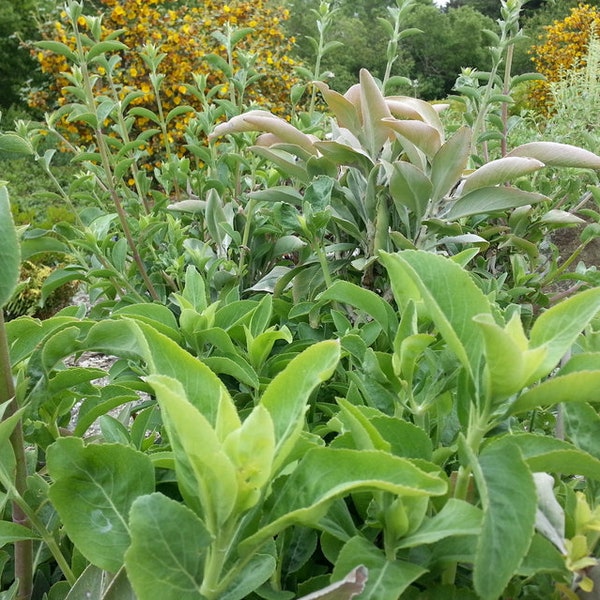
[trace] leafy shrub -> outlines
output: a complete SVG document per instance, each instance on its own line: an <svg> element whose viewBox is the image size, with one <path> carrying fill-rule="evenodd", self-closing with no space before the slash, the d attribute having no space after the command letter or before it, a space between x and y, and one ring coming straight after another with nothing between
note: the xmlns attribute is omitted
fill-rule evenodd
<svg viewBox="0 0 600 600"><path fill-rule="evenodd" d="M157 88L162 86L161 108L166 112L185 103L201 108L187 86L194 84L194 74L207 73L209 87L220 85L220 98L231 99L236 76L250 70L252 79L245 101L259 103L280 114L285 112L285 104L292 86L297 80L293 73L295 61L289 56L295 39L284 34L282 23L290 15L287 10L275 8L262 0L250 2L215 0L191 4L153 0L149 2L102 0L102 8L107 12L102 21L102 37L106 40L118 38L128 47L121 52L118 66L111 70L109 78L103 79L108 70L97 62L92 77L99 77L97 91L100 96L116 90L122 101L133 89L141 91L131 101L131 105L156 110ZM45 89L30 96L30 105L47 110L62 106L72 99L69 77L72 71L67 57L45 49L35 53L43 71L49 75L51 84ZM63 10L58 19L42 26L45 39L65 44L75 50L75 38L66 24L69 18ZM156 46L162 74L153 81L152 70L144 60L141 50L149 42ZM174 139L181 139L190 114L177 117L169 134ZM90 139L90 134L71 122L65 124L72 133L81 135L84 142ZM142 128L153 125L147 116L138 116L137 127ZM232 31L234 49L229 55L228 40L221 30ZM83 15L77 24L83 33L91 34Z"/></svg>
<svg viewBox="0 0 600 600"><path fill-rule="evenodd" d="M538 45L534 45L530 51L537 71L546 77L546 81L537 82L533 87L531 94L532 105L548 116L553 107L551 84L560 80L572 67L581 67L585 65L587 50L590 37L600 26L600 13L598 9L588 4L581 4L577 8L573 8L569 16L546 27L546 32Z"/></svg>

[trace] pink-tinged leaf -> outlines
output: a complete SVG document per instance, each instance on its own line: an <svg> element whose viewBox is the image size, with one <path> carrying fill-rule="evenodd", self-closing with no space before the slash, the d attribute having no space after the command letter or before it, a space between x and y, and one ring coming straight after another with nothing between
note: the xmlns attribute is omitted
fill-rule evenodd
<svg viewBox="0 0 600 600"><path fill-rule="evenodd" d="M383 123L404 138L413 144L430 158L440 149L442 143L442 139L438 130L424 122L415 120L401 120L390 118L381 120Z"/></svg>
<svg viewBox="0 0 600 600"><path fill-rule="evenodd" d="M227 134L254 131L259 131L274 134L277 138L283 142L299 146L307 151L311 154L317 154L316 150L313 146L313 141L310 136L303 133L283 119L265 111L257 110L253 110L246 113L235 116L228 121L217 126L209 138L209 141Z"/></svg>
<svg viewBox="0 0 600 600"><path fill-rule="evenodd" d="M356 107L358 111L360 111L361 101L361 88L360 84L355 84L348 89L344 95L344 97L349 101Z"/></svg>
<svg viewBox="0 0 600 600"><path fill-rule="evenodd" d="M385 98L391 112L396 116L402 117L402 111L410 111L420 116L416 117L405 117L408 118L416 118L425 122L436 128L440 133L443 141L444 128L439 117L438 110L429 103L419 99L407 96L392 96Z"/></svg>
<svg viewBox="0 0 600 600"><path fill-rule="evenodd" d="M323 82L312 82L318 88L328 106L335 116L339 126L349 129L355 136L359 136L361 132L361 121L360 108L343 95L331 89Z"/></svg>
<svg viewBox="0 0 600 600"><path fill-rule="evenodd" d="M355 597L363 591L368 577L368 570L363 565L359 565L341 580L330 585L322 589L302 597L298 600L350 600Z"/></svg>
<svg viewBox="0 0 600 600"><path fill-rule="evenodd" d="M466 177L463 188L463 195L478 188L497 185L540 169L544 167L544 163L534 158L511 156L492 161L482 166Z"/></svg>
<svg viewBox="0 0 600 600"><path fill-rule="evenodd" d="M517 147L510 152L507 156L524 156L537 159L549 166L560 167L572 167L581 168L600 169L600 156L581 148L571 145L553 142L531 142Z"/></svg>
<svg viewBox="0 0 600 600"><path fill-rule="evenodd" d="M380 89L371 74L365 69L361 69L360 74L361 107L363 126L364 132L369 153L372 158L376 157L381 150L384 144L391 136L389 129L382 123L382 119L389 118L392 116Z"/></svg>

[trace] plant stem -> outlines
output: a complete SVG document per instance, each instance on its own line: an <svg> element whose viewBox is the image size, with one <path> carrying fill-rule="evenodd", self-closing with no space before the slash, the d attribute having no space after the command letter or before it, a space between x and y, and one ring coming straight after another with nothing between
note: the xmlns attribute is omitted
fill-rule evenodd
<svg viewBox="0 0 600 600"><path fill-rule="evenodd" d="M19 408L16 399L6 330L3 311L0 307L0 404L9 401L6 417L14 415ZM32 540L21 540L14 543L14 562L15 578L20 582L16 600L30 600L33 587L33 545ZM19 495L23 494L27 488L27 471L24 438L21 419L19 419L11 435L10 439L15 458L14 486ZM13 501L12 506L12 521L29 528L29 520L19 504Z"/></svg>

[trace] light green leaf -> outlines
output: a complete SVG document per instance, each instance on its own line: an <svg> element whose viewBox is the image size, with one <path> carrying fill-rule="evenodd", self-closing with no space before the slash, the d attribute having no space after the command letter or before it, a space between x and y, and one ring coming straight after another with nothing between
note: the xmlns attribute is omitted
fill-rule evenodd
<svg viewBox="0 0 600 600"><path fill-rule="evenodd" d="M57 54L64 56L72 62L77 63L78 61L77 55L66 45L60 42L56 41L40 41L35 43L36 46L44 50L48 50Z"/></svg>
<svg viewBox="0 0 600 600"><path fill-rule="evenodd" d="M431 179L433 186L432 197L434 201L438 201L453 188L460 179L467 165L470 150L471 138L471 133L470 129L466 127L462 127L441 147L432 160L431 175Z"/></svg>
<svg viewBox="0 0 600 600"><path fill-rule="evenodd" d="M474 320L481 328L485 343L486 369L491 396L495 400L504 399L522 390L532 373L536 371L546 355L545 347L533 350L523 349L522 340L511 333L515 326L510 324L504 329L494 322L492 315L477 315ZM514 314L513 319L521 319L518 315Z"/></svg>
<svg viewBox="0 0 600 600"><path fill-rule="evenodd" d="M499 186L495 187L484 187L476 189L464 195L457 200L446 215L447 219L454 220L469 216L486 214L500 211L504 211L522 206L534 204L549 199L544 195L525 191L515 188Z"/></svg>
<svg viewBox="0 0 600 600"><path fill-rule="evenodd" d="M267 545L258 552L254 554L250 560L231 582L223 592L219 592L218 600L243 600L249 597L249 595L271 577L275 570L277 565L275 557L276 553L274 547L272 553L264 552L270 546Z"/></svg>
<svg viewBox="0 0 600 600"><path fill-rule="evenodd" d="M393 164L394 170L390 178L389 189L393 199L397 207L401 207L406 206L415 216L419 223L425 214L432 194L432 184L428 177L417 167L411 163L403 161L398 161Z"/></svg>
<svg viewBox="0 0 600 600"><path fill-rule="evenodd" d="M537 503L536 490L531 472L525 463L518 448L509 439L490 444L480 455L479 464L481 471L475 470L477 486L482 496L484 516L476 552L473 577L475 589L483 600L496 600L502 593L517 570L527 552L533 536Z"/></svg>
<svg viewBox="0 0 600 600"><path fill-rule="evenodd" d="M478 375L483 352L483 337L479 328L473 320L476 315L491 313L489 301L475 284L467 272L457 264L439 255L421 251L406 250L396 254L381 253L380 259L388 271L394 294L399 305L403 308L410 300L423 301L422 310L427 311L445 341L474 379Z"/></svg>
<svg viewBox="0 0 600 600"><path fill-rule="evenodd" d="M317 297L319 301L327 300L340 302L357 308L373 318L376 322L380 324L384 333L391 339L398 325L398 318L395 312L388 302L375 293L350 282L338 279L325 291Z"/></svg>
<svg viewBox="0 0 600 600"><path fill-rule="evenodd" d="M589 479L600 480L600 460L581 450L566 441L546 436L525 433L510 436L511 442L519 448L525 461L533 472L560 473L566 475L581 475Z"/></svg>
<svg viewBox="0 0 600 600"><path fill-rule="evenodd" d="M61 438L47 448L47 467L53 482L49 489L49 496L61 519L67 534L78 549L92 564L111 572L116 572L122 567L124 553L130 542L128 518L130 508L137 497L154 491L154 469L150 460L147 456L129 447L113 444L85 446L80 438Z"/></svg>
<svg viewBox="0 0 600 600"><path fill-rule="evenodd" d="M101 569L91 564L89 564L78 578L73 587L69 590L65 600L137 600L123 568L115 575ZM53 599L54 585L49 595L49 599Z"/></svg>
<svg viewBox="0 0 600 600"><path fill-rule="evenodd" d="M218 375L223 374L229 375L248 386L255 389L259 388L259 378L252 366L241 356L236 354L225 356L211 356L203 359L203 363Z"/></svg>
<svg viewBox="0 0 600 600"><path fill-rule="evenodd" d="M303 200L303 196L294 188L287 186L275 186L269 188L252 192L249 195L250 198L260 201L275 202L282 202L298 206L302 206Z"/></svg>
<svg viewBox="0 0 600 600"><path fill-rule="evenodd" d="M18 541L27 540L39 539L39 535L34 532L30 529L20 524L6 521L0 521L0 548L7 544L11 544Z"/></svg>
<svg viewBox="0 0 600 600"><path fill-rule="evenodd" d="M186 105L181 105L174 108L170 111L166 117L165 121L167 124L176 117L186 113L195 112L195 110L192 106Z"/></svg>
<svg viewBox="0 0 600 600"><path fill-rule="evenodd" d="M238 496L236 506L236 512L242 512L254 506L259 499L263 488L270 480L272 466L275 450L275 434L272 420L269 413L262 404L258 404L238 429L230 433L223 442L223 449L236 469L238 486Z"/></svg>
<svg viewBox="0 0 600 600"><path fill-rule="evenodd" d="M579 293L553 306L536 319L530 333L530 348L543 347L547 349L546 357L540 366L532 375L527 383L531 383L547 375L558 363L571 347L579 335L587 326L600 310L600 288L594 288Z"/></svg>
<svg viewBox="0 0 600 600"><path fill-rule="evenodd" d="M9 301L16 287L19 280L20 252L16 229L13 221L8 193L6 187L0 183L0 309Z"/></svg>
<svg viewBox="0 0 600 600"><path fill-rule="evenodd" d="M139 600L200 600L205 556L212 539L203 523L192 511L181 504L158 493L139 497L133 504L130 515L131 537L131 545L125 554L125 563L128 576Z"/></svg>
<svg viewBox="0 0 600 600"><path fill-rule="evenodd" d="M600 446L597 441L600 440L600 416L597 410L590 405L585 403L567 403L562 407L565 420L566 431L569 439L578 447L600 460Z"/></svg>
<svg viewBox="0 0 600 600"><path fill-rule="evenodd" d="M175 455L179 487L188 505L203 517L209 530L214 535L230 516L236 504L238 493L236 469L224 449L214 429L204 415L190 403L180 382L173 378L161 375L152 375L147 378L148 382L154 388ZM219 396L211 398L218 408Z"/></svg>
<svg viewBox="0 0 600 600"><path fill-rule="evenodd" d="M174 341L158 332L152 327L140 322L138 326L142 331L147 343L149 356L147 358L150 372L174 378L183 386L186 397L207 420L211 426L215 425L219 404L223 402L234 403L229 393L216 374L211 371L206 365L183 349Z"/></svg>
<svg viewBox="0 0 600 600"><path fill-rule="evenodd" d="M363 592L360 596L360 600L397 600L411 583L427 572L425 568L415 564L397 560L388 560L382 551L362 536L356 536L348 541L342 549L337 559L332 575L332 579L340 577L350 569L363 565L367 569L369 576Z"/></svg>
<svg viewBox="0 0 600 600"><path fill-rule="evenodd" d="M372 75L364 68L360 70L360 105L364 135L366 139L366 145L371 158L376 158L390 134L388 127L381 120L392 116L384 98Z"/></svg>
<svg viewBox="0 0 600 600"><path fill-rule="evenodd" d="M32 155L35 153L34 149L30 141L14 133L0 133L0 151L17 154Z"/></svg>
<svg viewBox="0 0 600 600"><path fill-rule="evenodd" d="M448 537L457 536L480 535L483 512L480 509L462 500L450 498L439 513L427 520L423 524L417 531L401 540L397 548L410 548L425 544L431 544Z"/></svg>
<svg viewBox="0 0 600 600"><path fill-rule="evenodd" d="M385 452L374 450L358 450L317 447L308 451L278 493L277 501L268 517L269 523L242 543L245 549L250 549L259 545L291 524L316 525L336 498L357 491L369 491L380 490L407 496L427 496L444 494L447 488L445 481L433 474L427 473L416 466L409 460L393 456Z"/></svg>
<svg viewBox="0 0 600 600"><path fill-rule="evenodd" d="M270 383L262 396L261 403L270 413L274 425L276 444L275 457L273 467L274 473L282 466L297 440L304 425L304 416L311 393L319 384L326 380L333 374L340 357L340 344L335 341L323 341L308 348L294 358Z"/></svg>
<svg viewBox="0 0 600 600"><path fill-rule="evenodd" d="M87 53L86 57L89 62L101 54L108 52L112 53L122 51L128 49L127 45L121 42L114 40L107 40L94 44Z"/></svg>
<svg viewBox="0 0 600 600"><path fill-rule="evenodd" d="M600 387L600 370L598 371L584 371L567 374L547 380L523 393L510 407L509 414L516 414L544 407L549 407L562 402L600 402L598 391Z"/></svg>
<svg viewBox="0 0 600 600"><path fill-rule="evenodd" d="M600 157L593 153L582 148L566 144L551 142L531 142L519 146L509 152L508 157L530 157L539 160L548 166L559 167L570 167L596 169L600 169Z"/></svg>

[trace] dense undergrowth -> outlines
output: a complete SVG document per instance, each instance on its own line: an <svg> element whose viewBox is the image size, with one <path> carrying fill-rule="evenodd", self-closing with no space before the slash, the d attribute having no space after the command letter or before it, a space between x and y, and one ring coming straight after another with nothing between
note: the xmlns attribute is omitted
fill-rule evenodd
<svg viewBox="0 0 600 600"><path fill-rule="evenodd" d="M98 17L84 15L80 3L70 1L65 10L76 40L75 49L46 40L39 45L71 63L68 102L42 124L22 121L0 136L0 149L36 162L50 180L45 198L59 200L70 212L52 226L34 218L28 228L11 209L9 192L18 182L0 186L0 306L13 302L23 264L43 256L56 257L55 269L40 288L42 302L63 285L85 285L93 306L68 306L49 318L0 318L0 542L0 598L225 600L495 598L578 598L595 589L600 521L600 418L595 407L600 387L600 290L596 265L579 260L600 233L599 157L585 148L524 133L526 123L508 112L512 92L536 75L510 77L511 48L519 36L520 1L504 2L491 73L464 70L449 107L385 93L385 85L363 69L359 81L342 96L316 77L304 103L285 119L261 107L230 102L200 76L193 93L203 109L193 111L180 153L167 134L179 110L143 112L157 127L134 129L139 107L98 82L120 64L118 41L105 39ZM579 227L578 245L566 256L552 241L554 231ZM141 49L159 95L161 56L151 45ZM68 178L56 178L54 142L72 152ZM86 144L69 142L60 126L62 118L86 130ZM89 352L113 356L109 371L78 364ZM324 3L315 47L326 53L329 14ZM164 158L148 170L148 145ZM399 21L390 28L399 43Z"/></svg>

